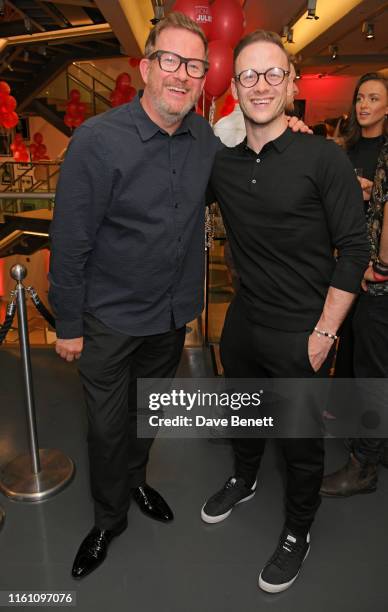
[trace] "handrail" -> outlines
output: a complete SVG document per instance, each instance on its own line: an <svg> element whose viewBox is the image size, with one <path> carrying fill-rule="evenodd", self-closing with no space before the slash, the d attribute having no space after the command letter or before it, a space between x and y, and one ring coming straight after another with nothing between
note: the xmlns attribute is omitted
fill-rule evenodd
<svg viewBox="0 0 388 612"><path fill-rule="evenodd" d="M69 66L70 69L71 65L72 65L86 74L91 78L93 78L102 85L106 87L107 87L105 83L104 83L100 80L96 78L91 74L86 71L82 66L77 63L72 62L74 63ZM93 70L94 70L101 74L112 83L112 91L115 87L115 80L111 77L91 64L90 61L86 64L92 66Z"/></svg>
<svg viewBox="0 0 388 612"><path fill-rule="evenodd" d="M68 72L66 74L67 80L68 98L70 94L69 79L73 80L78 86L82 87L86 90L93 95L93 102L94 102L93 106L95 112L95 102L94 98L97 98L105 104L110 107L111 105L110 100L98 92L91 88L76 77Z"/></svg>
<svg viewBox="0 0 388 612"><path fill-rule="evenodd" d="M10 165L12 169L11 176L11 183L4 189L0 191L0 195L4 194L2 197L6 199L9 194L15 193L15 187L22 193L32 193L36 196L40 197L43 192L37 190L46 183L47 185L47 189L50 190L50 183L55 176L59 173L62 160L49 160L51 161L32 162L28 162L28 167L16 177L15 174L14 167L20 163L16 161L5 161L0 164L0 169L6 164ZM22 185L22 179L27 176L31 178L31 183L25 192L21 191ZM45 168L45 177L42 178L30 173L39 168Z"/></svg>
<svg viewBox="0 0 388 612"><path fill-rule="evenodd" d="M28 192L8 192L7 195L2 195L5 193L0 191L0 199L12 200L21 199L29 199L40 200L38 199L47 200L51 200L55 199L55 192L45 192L39 193L39 196L37 197L36 193Z"/></svg>

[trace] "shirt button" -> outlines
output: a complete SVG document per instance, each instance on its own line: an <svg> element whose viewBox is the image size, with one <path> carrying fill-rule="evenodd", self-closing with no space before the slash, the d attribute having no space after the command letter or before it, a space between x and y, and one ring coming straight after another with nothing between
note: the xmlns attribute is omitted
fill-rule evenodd
<svg viewBox="0 0 388 612"><path fill-rule="evenodd" d="M256 182L256 179L253 179L252 182L254 184L256 184L257 180Z"/></svg>
<svg viewBox="0 0 388 612"><path fill-rule="evenodd" d="M172 171L173 174L176 174L176 170L174 168Z"/></svg>
<svg viewBox="0 0 388 612"><path fill-rule="evenodd" d="M260 163L261 159L259 158L257 158L256 161L258 163Z"/></svg>
<svg viewBox="0 0 388 612"><path fill-rule="evenodd" d="M179 205L178 203L175 203L175 207L176 209L180 206Z"/></svg>
<svg viewBox="0 0 388 612"><path fill-rule="evenodd" d="M181 242L181 237L179 237L178 240L178 242Z"/></svg>

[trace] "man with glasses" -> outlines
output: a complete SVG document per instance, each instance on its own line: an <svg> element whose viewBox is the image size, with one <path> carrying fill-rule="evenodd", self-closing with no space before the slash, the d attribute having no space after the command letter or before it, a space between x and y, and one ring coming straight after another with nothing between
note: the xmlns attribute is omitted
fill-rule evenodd
<svg viewBox="0 0 388 612"><path fill-rule="evenodd" d="M126 528L128 510L131 496L149 517L166 522L173 520L173 513L159 493L146 484L146 469L152 439L137 439L136 414L136 378L174 377L185 341L185 324L200 315L203 307L204 239L204 196L216 150L220 145L208 123L192 111L203 89L207 68L207 41L201 29L185 15L173 13L151 30L139 68L145 84L144 94L133 101L87 121L73 136L61 171L51 232L50 299L57 318L57 353L69 362L77 358L86 400L89 424L88 443L91 484L95 514L95 525L82 543L74 561L72 576L79 579L93 571L105 559L110 541Z"/></svg>
<svg viewBox="0 0 388 612"><path fill-rule="evenodd" d="M305 137L288 129L284 111L291 83L288 77L290 69L289 59L277 34L259 30L243 38L234 51L235 73L231 89L239 101L245 119L247 138L234 148L225 148L217 153L210 182L213 198L219 202L240 281L240 288L227 313L220 346L225 375L230 378L305 378L327 376L337 332L358 292L369 257L361 193L351 165L339 147L319 137ZM324 449L322 439L287 437L280 441L286 464L287 478L285 523L276 550L260 574L259 585L265 591L275 593L285 590L294 582L309 551L309 531L320 503L319 491L323 474ZM235 463L234 472L223 488L210 498L202 508L201 515L205 522L213 524L225 520L236 505L249 500L255 495L257 474L265 446L265 438L238 438L233 441ZM338 262L333 257L334 246L339 250Z"/></svg>

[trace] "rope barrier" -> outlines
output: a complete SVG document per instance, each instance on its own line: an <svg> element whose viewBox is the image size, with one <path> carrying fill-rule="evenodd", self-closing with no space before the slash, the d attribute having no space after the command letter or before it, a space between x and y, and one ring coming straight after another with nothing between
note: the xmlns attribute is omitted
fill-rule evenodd
<svg viewBox="0 0 388 612"><path fill-rule="evenodd" d="M55 321L53 316L46 307L40 299L37 293L32 286L28 286L30 287L26 287L26 290L30 296L34 304L38 311L54 330L56 326Z"/></svg>
<svg viewBox="0 0 388 612"><path fill-rule="evenodd" d="M3 342L12 325L16 311L17 306L16 305L16 297L14 292L11 292L11 301L7 304L6 315L3 323L0 327L0 347Z"/></svg>

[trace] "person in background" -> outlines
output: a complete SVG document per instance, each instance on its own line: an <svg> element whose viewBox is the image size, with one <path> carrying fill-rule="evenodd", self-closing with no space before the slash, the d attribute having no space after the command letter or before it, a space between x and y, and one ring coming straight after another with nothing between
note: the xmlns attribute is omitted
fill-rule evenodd
<svg viewBox="0 0 388 612"><path fill-rule="evenodd" d="M316 135L323 136L325 139L327 136L327 128L325 123L319 123L313 126L312 127L312 131L314 135Z"/></svg>
<svg viewBox="0 0 388 612"><path fill-rule="evenodd" d="M372 260L364 275L363 290L357 303L352 321L347 321L348 333L341 338L336 370L336 376L354 376L362 378L388 378L388 213L386 204L388 197L388 79L377 73L368 73L361 77L355 89L349 121L349 129L345 142L354 168L362 168L363 177L358 176L365 200L368 204L367 215L367 229L371 248ZM323 495L333 497L346 497L360 493L369 493L375 491L377 486L377 468L379 461L388 468L388 456L385 438L358 438L350 440L350 454L346 465L337 471L324 477L321 489ZM343 341L343 353L341 353L341 341Z"/></svg>

